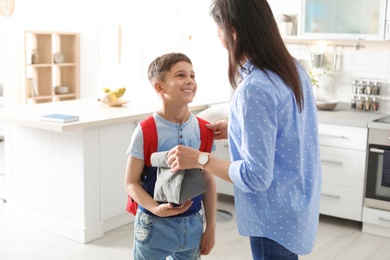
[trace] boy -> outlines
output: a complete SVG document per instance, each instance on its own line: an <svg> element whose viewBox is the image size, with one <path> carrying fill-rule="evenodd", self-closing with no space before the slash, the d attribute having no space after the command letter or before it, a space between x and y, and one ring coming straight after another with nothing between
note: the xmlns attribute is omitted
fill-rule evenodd
<svg viewBox="0 0 390 260"><path fill-rule="evenodd" d="M215 243L216 207L216 188L213 176L207 172L203 172L207 189L205 193L174 207L171 203L159 203L153 200L153 194L144 188L151 183L140 183L142 173L144 166L143 143L143 133L139 124L132 137L127 154L129 154L125 179L125 188L128 194L139 204L134 223L134 259L174 259L199 259L201 255L209 254ZM157 130L158 142L157 151L167 151L179 144L199 149L200 145L200 131L198 119L190 112L188 105L193 99L196 93L197 86L191 60L185 55L181 53L169 53L155 59L150 65L148 71L148 78L162 102L161 108L153 114ZM206 222L206 227L203 233L203 217L200 209L203 200Z"/></svg>

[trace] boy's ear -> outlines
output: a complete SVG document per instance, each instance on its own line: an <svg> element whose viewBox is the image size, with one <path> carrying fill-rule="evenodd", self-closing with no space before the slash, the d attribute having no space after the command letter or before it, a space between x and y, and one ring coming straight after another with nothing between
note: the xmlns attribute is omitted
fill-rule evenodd
<svg viewBox="0 0 390 260"><path fill-rule="evenodd" d="M159 93L164 90L163 89L163 88L159 81L158 80L154 82L153 86L156 92Z"/></svg>

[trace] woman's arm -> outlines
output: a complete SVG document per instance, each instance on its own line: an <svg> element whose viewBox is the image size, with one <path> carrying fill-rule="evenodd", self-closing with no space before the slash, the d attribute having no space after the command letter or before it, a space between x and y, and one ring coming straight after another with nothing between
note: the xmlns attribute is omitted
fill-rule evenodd
<svg viewBox="0 0 390 260"><path fill-rule="evenodd" d="M168 154L168 163L171 164L171 169L173 173L181 169L201 168L198 162L198 157L202 152L192 148L186 146L178 145L170 150ZM231 161L219 158L209 153L209 158L208 162L204 165L204 170L222 179L227 181L232 182L229 175L229 168Z"/></svg>

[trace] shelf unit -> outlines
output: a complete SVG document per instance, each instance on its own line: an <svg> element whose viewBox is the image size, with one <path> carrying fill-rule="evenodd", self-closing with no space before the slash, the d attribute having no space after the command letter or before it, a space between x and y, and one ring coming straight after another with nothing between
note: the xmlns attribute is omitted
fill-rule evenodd
<svg viewBox="0 0 390 260"><path fill-rule="evenodd" d="M69 32L53 32L31 31L25 31L25 103L30 104L77 99L79 98L79 33ZM57 86L67 86L70 92L63 94L58 94L53 90ZM54 59L54 53L60 53L64 60L58 60Z"/></svg>

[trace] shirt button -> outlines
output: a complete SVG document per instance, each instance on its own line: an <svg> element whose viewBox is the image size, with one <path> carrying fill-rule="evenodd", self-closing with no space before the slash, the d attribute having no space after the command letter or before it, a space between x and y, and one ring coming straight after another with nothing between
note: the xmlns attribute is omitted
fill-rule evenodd
<svg viewBox="0 0 390 260"><path fill-rule="evenodd" d="M182 135L180 135L179 138L182 139Z"/></svg>

